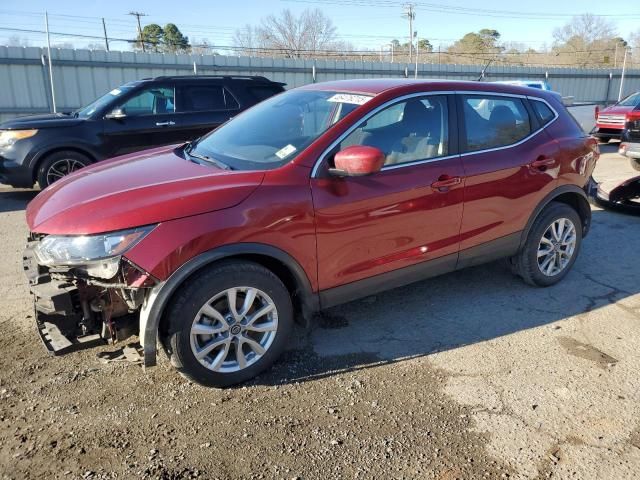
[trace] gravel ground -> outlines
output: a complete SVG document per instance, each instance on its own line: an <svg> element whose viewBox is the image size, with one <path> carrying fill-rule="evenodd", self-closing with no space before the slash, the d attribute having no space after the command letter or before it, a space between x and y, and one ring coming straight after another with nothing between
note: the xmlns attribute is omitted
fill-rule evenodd
<svg viewBox="0 0 640 480"><path fill-rule="evenodd" d="M245 386L224 390L205 389L181 379L161 356L159 366L146 374L133 363L99 363L95 353L118 350L108 346L56 358L47 357L34 331L31 302L19 259L27 233L23 209L35 193L0 187L0 230L7 259L0 267L0 478L375 478L523 478L634 479L640 477L640 306L637 239L640 234L640 219L595 209L592 231L572 272L561 284L544 290L527 287L498 263L458 272L335 308L323 314L311 331L297 331L291 348L273 370ZM633 176L633 171L612 145L606 146L595 175L599 181Z"/></svg>

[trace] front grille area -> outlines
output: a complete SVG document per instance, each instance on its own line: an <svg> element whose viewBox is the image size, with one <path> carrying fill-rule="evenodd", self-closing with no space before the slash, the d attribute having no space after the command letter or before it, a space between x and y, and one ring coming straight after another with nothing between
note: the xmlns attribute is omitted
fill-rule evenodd
<svg viewBox="0 0 640 480"><path fill-rule="evenodd" d="M602 114L598 116L597 122L603 124L624 126L625 122L625 115Z"/></svg>

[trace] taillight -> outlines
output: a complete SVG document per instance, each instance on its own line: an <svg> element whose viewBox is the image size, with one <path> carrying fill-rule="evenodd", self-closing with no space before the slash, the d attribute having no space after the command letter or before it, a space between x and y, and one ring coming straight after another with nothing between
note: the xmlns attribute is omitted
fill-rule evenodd
<svg viewBox="0 0 640 480"><path fill-rule="evenodd" d="M626 122L640 120L640 110L634 110L632 111L627 113L626 116Z"/></svg>

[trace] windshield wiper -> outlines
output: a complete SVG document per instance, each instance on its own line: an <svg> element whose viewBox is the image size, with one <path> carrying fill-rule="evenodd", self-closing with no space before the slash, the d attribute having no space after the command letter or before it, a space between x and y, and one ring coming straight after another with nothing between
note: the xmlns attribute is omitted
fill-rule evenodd
<svg viewBox="0 0 640 480"><path fill-rule="evenodd" d="M190 156L212 164L223 170L233 170L230 166L220 161L205 155L199 154L193 152L190 144L184 151Z"/></svg>

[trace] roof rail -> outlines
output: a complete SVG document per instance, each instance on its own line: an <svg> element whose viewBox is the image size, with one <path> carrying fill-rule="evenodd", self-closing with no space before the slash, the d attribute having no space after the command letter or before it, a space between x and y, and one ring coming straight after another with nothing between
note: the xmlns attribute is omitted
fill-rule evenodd
<svg viewBox="0 0 640 480"><path fill-rule="evenodd" d="M159 80L182 79L204 78L227 79L238 79L270 82L272 81L263 76L237 75L172 75L170 76L158 76L151 79L154 80Z"/></svg>

